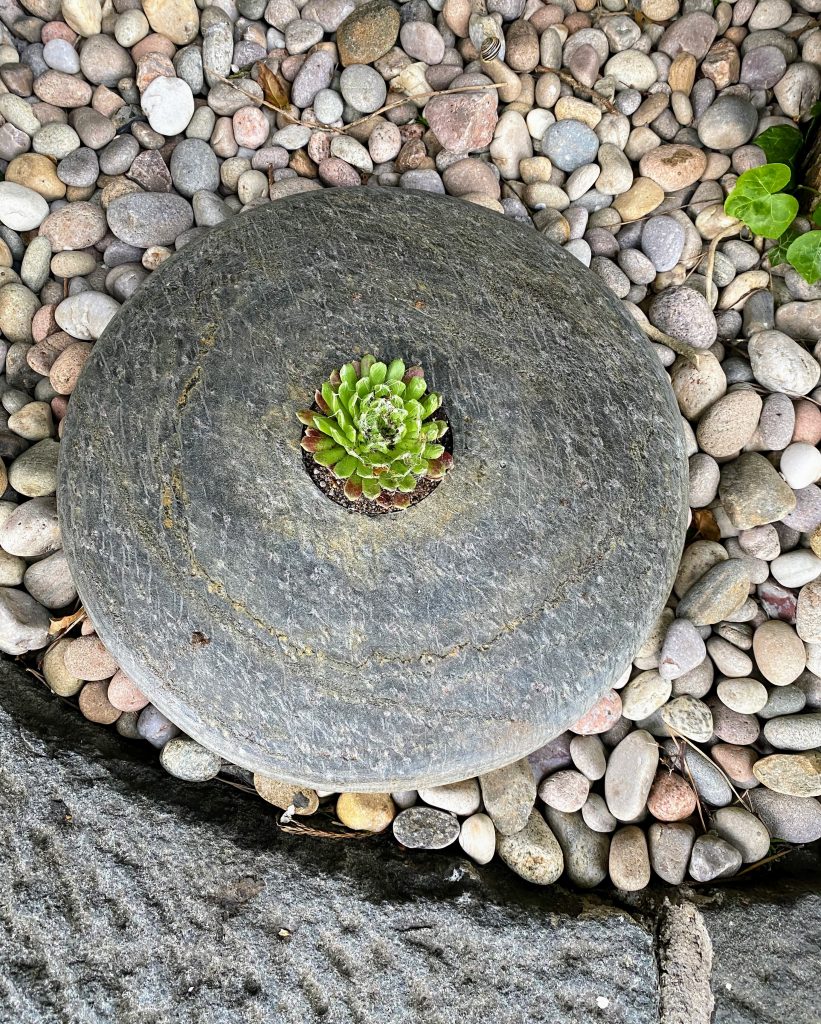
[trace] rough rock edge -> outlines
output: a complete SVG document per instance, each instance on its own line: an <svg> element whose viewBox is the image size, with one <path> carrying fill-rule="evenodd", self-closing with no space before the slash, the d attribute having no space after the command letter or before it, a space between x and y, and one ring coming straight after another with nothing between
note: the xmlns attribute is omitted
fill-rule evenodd
<svg viewBox="0 0 821 1024"><path fill-rule="evenodd" d="M0 664L0 991L0 1021L18 1024L169 1024L183 1019L212 1024L244 1019L260 1024L321 1020L328 1023L362 1021L519 1024L524 1019L677 1024L676 1008L687 1004L673 989L695 994L688 1023L703 1024L695 1009L706 1007L705 950L713 940L716 1024L813 1024L818 1018L815 970L821 926L821 897L804 872L817 870L817 858L805 862L781 888L771 888L778 874L761 872L769 888L749 885L676 894L676 907L664 906L660 893L583 895L525 885L503 868L478 869L455 851L405 854L385 838L354 843L292 839L276 832L270 807L215 784L185 784L160 772L152 751L87 722L7 660ZM757 936L754 949L743 941L750 930ZM727 990L727 977L738 981L737 991Z"/></svg>

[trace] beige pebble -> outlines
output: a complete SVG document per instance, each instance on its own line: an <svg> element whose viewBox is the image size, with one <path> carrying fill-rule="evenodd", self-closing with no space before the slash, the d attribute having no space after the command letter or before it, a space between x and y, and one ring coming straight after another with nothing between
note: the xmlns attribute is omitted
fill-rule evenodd
<svg viewBox="0 0 821 1024"><path fill-rule="evenodd" d="M368 793L341 793L337 801L336 813L340 822L352 829L361 831L380 832L389 827L398 812L390 794Z"/></svg>
<svg viewBox="0 0 821 1024"><path fill-rule="evenodd" d="M107 699L107 683L101 680L88 682L84 685L79 696L79 707L81 712L88 720L105 725L111 725L119 718L122 712L113 706Z"/></svg>
<svg viewBox="0 0 821 1024"><path fill-rule="evenodd" d="M301 788L293 784L256 773L253 778L255 790L265 801L283 810L293 805L295 809L294 813L298 815L309 815L315 813L319 804L318 794L314 790L307 788Z"/></svg>

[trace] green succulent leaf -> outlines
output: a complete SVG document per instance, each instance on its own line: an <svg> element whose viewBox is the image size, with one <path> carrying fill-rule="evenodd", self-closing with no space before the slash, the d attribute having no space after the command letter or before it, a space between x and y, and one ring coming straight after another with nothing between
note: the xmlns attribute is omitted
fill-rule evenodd
<svg viewBox="0 0 821 1024"><path fill-rule="evenodd" d="M344 489L345 497L350 501L356 501L362 496L363 490L363 481L356 475L352 475L346 482Z"/></svg>
<svg viewBox="0 0 821 1024"><path fill-rule="evenodd" d="M381 385L384 381L387 375L387 367L385 363L381 362L375 362L371 367L369 371L369 378L374 385Z"/></svg>
<svg viewBox="0 0 821 1024"><path fill-rule="evenodd" d="M821 277L821 230L814 230L802 234L791 243L787 252L787 260L809 284L815 284Z"/></svg>
<svg viewBox="0 0 821 1024"><path fill-rule="evenodd" d="M423 410L423 419L426 419L434 413L441 405L441 396L432 392L427 396L422 404Z"/></svg>
<svg viewBox="0 0 821 1024"><path fill-rule="evenodd" d="M373 500L377 498L381 492L382 489L378 479L362 479L362 492L365 497L370 500Z"/></svg>
<svg viewBox="0 0 821 1024"><path fill-rule="evenodd" d="M376 361L374 356L369 354L365 354L360 361L360 378L364 378L368 377L371 368Z"/></svg>
<svg viewBox="0 0 821 1024"><path fill-rule="evenodd" d="M313 420L313 427L328 435L331 435L333 430L336 429L335 423L327 417L317 414L315 414Z"/></svg>
<svg viewBox="0 0 821 1024"><path fill-rule="evenodd" d="M306 437L302 439L301 446L304 450L313 453L321 452L336 447L336 442L331 438L321 434L319 437Z"/></svg>
<svg viewBox="0 0 821 1024"><path fill-rule="evenodd" d="M406 382L406 390L405 395L406 399L410 399L415 400L420 398L426 391L427 385L423 377L415 376Z"/></svg>
<svg viewBox="0 0 821 1024"><path fill-rule="evenodd" d="M443 445L439 444L429 444L425 446L423 453L424 458L429 459L437 459L442 455L445 449Z"/></svg>
<svg viewBox="0 0 821 1024"><path fill-rule="evenodd" d="M335 412L339 406L339 400L338 396L330 382L325 382L322 386L322 396L327 406L331 413Z"/></svg>
<svg viewBox="0 0 821 1024"><path fill-rule="evenodd" d="M768 163L779 163L791 165L803 143L803 136L799 129L792 125L777 125L767 129L755 138L754 142L763 150L767 158Z"/></svg>
<svg viewBox="0 0 821 1024"><path fill-rule="evenodd" d="M331 467L346 455L344 448L336 446L326 451L320 452L314 455L314 460L322 466Z"/></svg>
<svg viewBox="0 0 821 1024"><path fill-rule="evenodd" d="M391 383L401 383L406 370L405 362L398 358L391 361L387 370L387 381Z"/></svg>
<svg viewBox="0 0 821 1024"><path fill-rule="evenodd" d="M348 454L334 465L334 474L339 478L346 479L352 475L356 470L358 466L358 460L352 455Z"/></svg>
<svg viewBox="0 0 821 1024"><path fill-rule="evenodd" d="M339 371L343 386L353 391L357 380L358 379L356 371L352 363L345 363ZM342 387L340 387L340 394L342 390Z"/></svg>
<svg viewBox="0 0 821 1024"><path fill-rule="evenodd" d="M778 238L789 227L798 211L798 202L794 197L780 191L790 182L791 169L783 163L773 163L754 168L740 175L735 187L727 197L724 207L726 213L744 222L755 234L771 238Z"/></svg>

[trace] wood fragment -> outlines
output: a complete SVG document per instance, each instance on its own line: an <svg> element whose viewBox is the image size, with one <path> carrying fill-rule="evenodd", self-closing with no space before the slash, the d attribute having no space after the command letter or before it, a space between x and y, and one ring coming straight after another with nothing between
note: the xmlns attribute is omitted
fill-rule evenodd
<svg viewBox="0 0 821 1024"><path fill-rule="evenodd" d="M701 354L690 345L665 333L649 323L637 322L641 330L653 341L666 346L685 358L697 369L701 366Z"/></svg>
<svg viewBox="0 0 821 1024"><path fill-rule="evenodd" d="M465 86L443 90L433 90L412 95L385 105L370 113L341 127L326 125L296 117L286 110L265 99L256 99L260 104L274 111L293 124L297 124L318 131L341 135L347 134L350 130L386 112L404 105L405 103L419 99L428 99L440 96L500 89L504 86L496 83ZM236 83L223 76L216 76L219 80L233 88L244 93Z"/></svg>
<svg viewBox="0 0 821 1024"><path fill-rule="evenodd" d="M618 110L612 102L591 88L584 85L567 72L560 69L551 68L539 65L534 69L535 73L551 73L556 75L562 81L569 85L576 90L581 92L587 95L596 102L600 104L609 112L615 114L619 114Z"/></svg>

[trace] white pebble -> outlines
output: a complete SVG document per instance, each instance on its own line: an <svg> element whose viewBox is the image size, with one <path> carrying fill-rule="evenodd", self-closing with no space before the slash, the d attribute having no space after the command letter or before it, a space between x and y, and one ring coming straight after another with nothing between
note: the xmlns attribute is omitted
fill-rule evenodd
<svg viewBox="0 0 821 1024"><path fill-rule="evenodd" d="M55 311L55 318L60 328L73 337L82 340L96 340L119 309L121 304L110 296L97 292L88 291L68 297L59 303Z"/></svg>
<svg viewBox="0 0 821 1024"><path fill-rule="evenodd" d="M821 574L821 559L807 549L797 549L781 555L772 561L770 568L772 575L778 583L785 587L798 588L815 579Z"/></svg>
<svg viewBox="0 0 821 1024"><path fill-rule="evenodd" d="M165 136L173 136L183 132L188 125L194 113L194 98L190 87L183 79L159 76L149 84L142 95L141 106L148 119L150 127L155 131Z"/></svg>
<svg viewBox="0 0 821 1024"><path fill-rule="evenodd" d="M486 864L490 862L495 854L496 842L496 832L492 821L489 816L483 813L476 813L465 819L461 827L459 838L459 844L466 854L479 864Z"/></svg>
<svg viewBox="0 0 821 1024"><path fill-rule="evenodd" d="M7 227L16 231L28 231L39 227L49 212L48 203L40 194L31 189L13 182L1 181L0 186L0 221Z"/></svg>
<svg viewBox="0 0 821 1024"><path fill-rule="evenodd" d="M802 489L817 481L821 476L821 452L814 446L807 443L798 442L789 445L782 453L780 463L780 470L782 475L791 488L798 490Z"/></svg>

